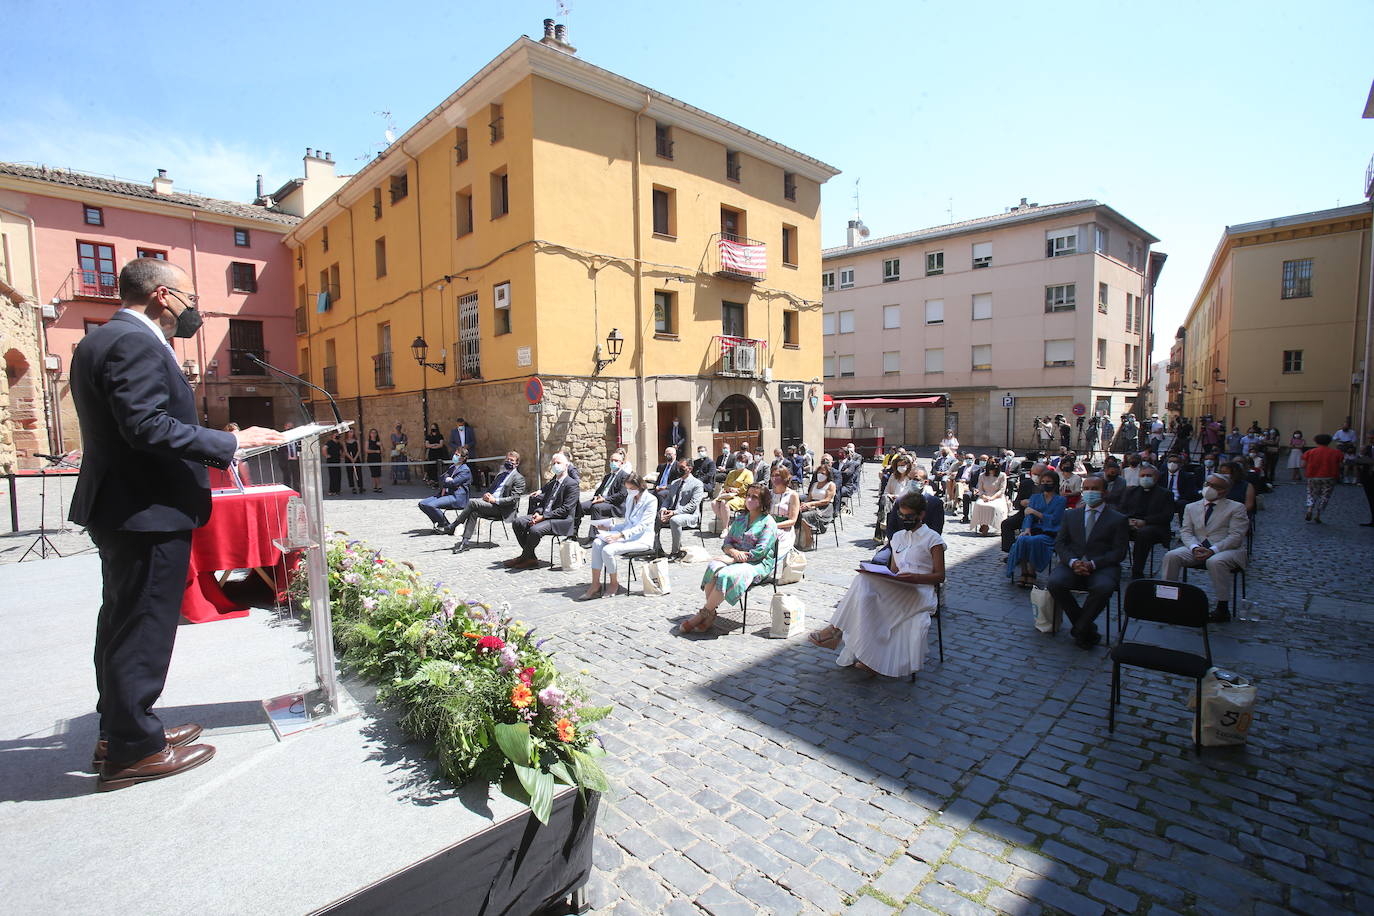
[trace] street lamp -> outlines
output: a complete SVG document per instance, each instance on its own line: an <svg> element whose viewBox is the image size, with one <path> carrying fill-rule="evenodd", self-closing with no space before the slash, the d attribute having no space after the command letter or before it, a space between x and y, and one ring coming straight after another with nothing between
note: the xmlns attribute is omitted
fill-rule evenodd
<svg viewBox="0 0 1374 916"><path fill-rule="evenodd" d="M1219 367L1217 367L1212 370L1212 382L1215 384L1224 384L1227 380L1221 377L1221 371Z"/></svg>
<svg viewBox="0 0 1374 916"><path fill-rule="evenodd" d="M440 363L430 363L426 361L428 345L422 336L417 336L411 346L412 354L422 369L422 423L423 433L427 436L430 425L429 421L427 379L424 369L433 369L441 373L446 373L446 360L441 359Z"/></svg>
<svg viewBox="0 0 1374 916"><path fill-rule="evenodd" d="M603 358L601 344L597 345L595 353L596 373L600 373L604 368L614 362L622 352L624 339L617 327L613 328L606 339L606 350L609 354L609 358Z"/></svg>

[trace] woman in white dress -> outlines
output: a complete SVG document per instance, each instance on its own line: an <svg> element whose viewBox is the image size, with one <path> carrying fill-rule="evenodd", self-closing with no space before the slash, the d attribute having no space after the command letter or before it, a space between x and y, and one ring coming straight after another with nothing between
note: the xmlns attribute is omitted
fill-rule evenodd
<svg viewBox="0 0 1374 916"><path fill-rule="evenodd" d="M810 641L824 649L842 647L836 663L887 676L903 677L923 668L931 615L937 606L936 587L945 580L945 541L922 523L927 500L918 493L910 491L897 501L902 529L893 534L885 564L892 575L859 571L826 628L809 635ZM875 562L880 562L889 548L875 556Z"/></svg>
<svg viewBox="0 0 1374 916"><path fill-rule="evenodd" d="M880 496L880 502L874 534L874 541L882 541L885 536L885 520L897 498L908 490L914 474L914 460L904 452L898 454L893 460L892 469Z"/></svg>
<svg viewBox="0 0 1374 916"><path fill-rule="evenodd" d="M1006 495L1007 475L1003 473L995 460L989 460L977 482L977 496L972 505L970 515L972 525L977 526L980 534L986 535L992 532L1000 533L1000 527L1008 514Z"/></svg>
<svg viewBox="0 0 1374 916"><path fill-rule="evenodd" d="M959 448L959 440L952 429L947 429L945 436L940 443L941 447L948 447L952 452L956 452Z"/></svg>
<svg viewBox="0 0 1374 916"><path fill-rule="evenodd" d="M595 536L590 552L591 584L579 600L588 600L603 596L601 578L604 569L608 579L605 597L615 596L619 589L616 556L629 552L653 549L657 508L657 498L646 490L643 476L632 474L625 480L626 494L623 520L607 519L592 522L592 527L603 529Z"/></svg>
<svg viewBox="0 0 1374 916"><path fill-rule="evenodd" d="M803 549L810 549L814 546L817 535L824 533L833 517L835 486L833 479L833 467L823 461L817 471L805 498L801 503L799 518Z"/></svg>
<svg viewBox="0 0 1374 916"><path fill-rule="evenodd" d="M779 564L794 545L796 533L795 528L800 512L800 494L791 488L791 473L784 463L773 468L771 476L772 492L770 511L776 522L778 544L777 557Z"/></svg>

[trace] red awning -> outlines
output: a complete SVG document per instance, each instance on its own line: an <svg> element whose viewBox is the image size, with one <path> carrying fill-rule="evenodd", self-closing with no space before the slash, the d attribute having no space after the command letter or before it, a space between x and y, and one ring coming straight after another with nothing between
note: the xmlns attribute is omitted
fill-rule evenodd
<svg viewBox="0 0 1374 916"><path fill-rule="evenodd" d="M835 397L836 406L843 404L850 409L863 408L915 408L944 407L946 398L942 395L924 395L912 397L877 397L853 398Z"/></svg>

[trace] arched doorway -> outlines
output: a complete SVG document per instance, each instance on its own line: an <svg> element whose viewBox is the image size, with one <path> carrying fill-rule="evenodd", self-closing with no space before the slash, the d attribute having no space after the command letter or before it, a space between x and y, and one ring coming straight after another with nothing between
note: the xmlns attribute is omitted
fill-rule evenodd
<svg viewBox="0 0 1374 916"><path fill-rule="evenodd" d="M738 450L742 443L747 443L756 452L761 448L761 423L759 411L754 403L743 395L735 394L725 398L717 409L712 422L713 446L713 455L720 455L722 443L728 443L732 450Z"/></svg>

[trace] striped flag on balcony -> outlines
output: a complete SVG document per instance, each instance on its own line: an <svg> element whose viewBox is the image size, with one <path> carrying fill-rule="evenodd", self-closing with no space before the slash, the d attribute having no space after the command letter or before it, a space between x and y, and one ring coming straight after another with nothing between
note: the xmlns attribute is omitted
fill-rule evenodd
<svg viewBox="0 0 1374 916"><path fill-rule="evenodd" d="M764 273L766 269L766 246L762 244L746 244L722 238L719 242L719 256L722 270L744 273Z"/></svg>

